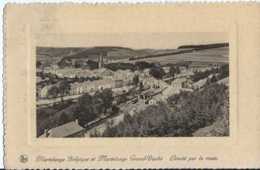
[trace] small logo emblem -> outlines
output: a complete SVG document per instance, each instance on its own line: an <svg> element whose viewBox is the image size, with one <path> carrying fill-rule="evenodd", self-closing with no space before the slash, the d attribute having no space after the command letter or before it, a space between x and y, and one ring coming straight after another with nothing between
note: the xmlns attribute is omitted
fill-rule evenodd
<svg viewBox="0 0 260 170"><path fill-rule="evenodd" d="M24 155L20 155L19 159L21 163L25 163L28 162L28 156L23 154Z"/></svg>

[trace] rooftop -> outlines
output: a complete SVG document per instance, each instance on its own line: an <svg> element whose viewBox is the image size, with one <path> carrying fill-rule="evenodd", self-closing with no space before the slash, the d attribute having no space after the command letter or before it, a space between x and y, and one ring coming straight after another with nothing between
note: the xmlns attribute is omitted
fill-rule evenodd
<svg viewBox="0 0 260 170"><path fill-rule="evenodd" d="M49 133L50 133L48 137L67 137L74 134L79 132L83 130L84 128L79 125L76 121L71 121L71 122L64 124L60 126L54 128L49 131Z"/></svg>

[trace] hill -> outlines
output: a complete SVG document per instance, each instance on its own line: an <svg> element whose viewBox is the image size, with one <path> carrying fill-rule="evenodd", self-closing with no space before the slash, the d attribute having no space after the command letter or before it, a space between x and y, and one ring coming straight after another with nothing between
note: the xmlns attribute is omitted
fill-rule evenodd
<svg viewBox="0 0 260 170"><path fill-rule="evenodd" d="M77 58L82 59L82 58L86 59L97 60L97 56L101 54L106 55L108 59L113 60L120 60L122 59L128 61L128 59L132 60L148 60L152 62L155 61L162 60L166 62L175 62L175 60L182 60L184 61L189 60L190 57L194 58L195 55L195 60L204 60L206 56L206 61L210 61L215 58L220 58L220 60L224 60L228 59L228 43L221 43L217 44L197 45L187 45L181 46L176 49L134 49L125 47L115 46L105 46L89 47L85 48L81 47L77 48L71 47L73 48L47 47L37 47L36 52L37 57L37 61L39 61L47 65L56 64L64 59L73 59Z"/></svg>
<svg viewBox="0 0 260 170"><path fill-rule="evenodd" d="M216 44L211 44L195 45L187 45L179 46L178 49L188 49L186 48L190 49L201 50L206 49L219 48L224 47L228 47L229 45L229 43L214 43Z"/></svg>

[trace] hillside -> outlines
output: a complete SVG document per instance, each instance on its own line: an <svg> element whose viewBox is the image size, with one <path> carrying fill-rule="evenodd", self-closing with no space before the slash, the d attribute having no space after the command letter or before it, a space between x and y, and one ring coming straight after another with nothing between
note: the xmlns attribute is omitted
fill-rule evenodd
<svg viewBox="0 0 260 170"><path fill-rule="evenodd" d="M211 136L228 136L229 134L229 106L228 95L227 93L224 99L224 105L222 109L223 113L223 115L219 116L215 122L212 125L201 128L194 132L192 135L197 137L204 136L210 137Z"/></svg>
<svg viewBox="0 0 260 170"><path fill-rule="evenodd" d="M216 43L214 44L208 44L192 45L187 45L179 46L178 49L188 49L186 48L191 49L200 50L209 49L216 48L227 47L230 45L227 43Z"/></svg>
<svg viewBox="0 0 260 170"><path fill-rule="evenodd" d="M63 59L74 58L86 58L96 60L98 55L103 53L110 59L114 60L125 59L128 61L128 59L139 60L146 60L151 62L155 62L162 61L163 63L179 61L183 60L184 61L200 61L211 62L212 60L218 62L227 62L228 58L228 44L223 43L221 44L195 45L180 46L178 49L135 49L117 46L102 46L83 48L84 47L76 48L65 48L43 47L37 47L36 52L37 57L37 61L41 61L43 63L47 63L46 65L52 64L56 64Z"/></svg>

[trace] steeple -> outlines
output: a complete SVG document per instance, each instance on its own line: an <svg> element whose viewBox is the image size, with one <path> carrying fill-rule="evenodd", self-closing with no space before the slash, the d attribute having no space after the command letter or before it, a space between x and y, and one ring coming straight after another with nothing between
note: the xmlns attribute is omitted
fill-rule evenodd
<svg viewBox="0 0 260 170"><path fill-rule="evenodd" d="M100 53L100 55L98 57L98 68L103 68L104 64L104 56L105 54L104 53Z"/></svg>

